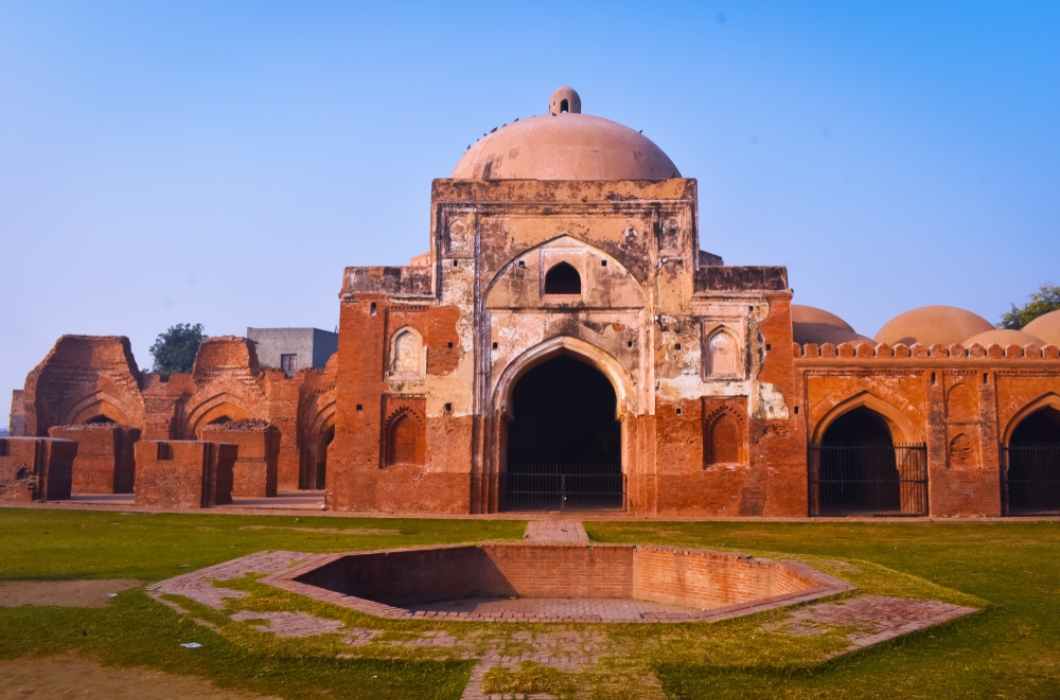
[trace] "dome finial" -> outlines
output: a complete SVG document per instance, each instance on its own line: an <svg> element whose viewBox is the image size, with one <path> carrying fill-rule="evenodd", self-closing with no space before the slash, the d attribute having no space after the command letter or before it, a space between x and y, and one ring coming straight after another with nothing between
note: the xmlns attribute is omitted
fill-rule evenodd
<svg viewBox="0 0 1060 700"><path fill-rule="evenodd" d="M574 89L567 86L563 86L556 90L552 95L550 99L549 110L549 114L555 116L564 113L581 114L581 100L579 95Z"/></svg>

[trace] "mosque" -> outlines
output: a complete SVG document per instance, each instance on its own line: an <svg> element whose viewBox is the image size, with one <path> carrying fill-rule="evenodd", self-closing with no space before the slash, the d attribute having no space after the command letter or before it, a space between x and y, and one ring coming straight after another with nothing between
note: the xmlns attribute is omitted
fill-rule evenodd
<svg viewBox="0 0 1060 700"><path fill-rule="evenodd" d="M154 488L142 471L176 469L188 443L235 442L247 466L236 478L237 494L324 488L327 507L339 511L451 514L568 510L622 512L632 516L980 516L1060 514L1060 311L1038 318L1021 331L995 330L989 321L957 307L927 306L900 314L869 339L829 312L795 304L784 266L731 266L700 248L697 187L646 135L583 111L579 94L566 86L552 94L547 114L506 125L471 145L447 178L432 182L429 251L398 267L346 267L341 284L338 347L326 364L290 372L261 365L254 341L233 336L205 340L189 375L141 374L123 337L64 336L13 396L12 435L77 441L72 481L83 488L136 489L138 503Z"/></svg>

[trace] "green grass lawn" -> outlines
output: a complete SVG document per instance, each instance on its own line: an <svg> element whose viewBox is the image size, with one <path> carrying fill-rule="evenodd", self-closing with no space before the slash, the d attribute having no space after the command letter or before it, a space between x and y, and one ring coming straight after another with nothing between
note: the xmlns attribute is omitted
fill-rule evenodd
<svg viewBox="0 0 1060 700"><path fill-rule="evenodd" d="M846 645L842 629L803 638L769 630L769 624L787 616L783 609L712 624L650 625L517 625L389 621L299 597L259 584L253 576L226 585L248 592L222 613L177 599L194 616L217 624L221 633L210 631L134 589L121 593L105 608L28 607L0 609L0 661L27 654L50 655L73 649L109 665L140 666L203 677L218 685L287 698L458 698L475 663L443 648L393 646L395 641L443 631L469 645L506 644L516 652L527 635L548 635L557 630L597 630L620 655L569 675L530 664L514 671L496 670L487 678L493 691L553 692L563 697L636 698L636 679L651 671L671 698L1060 698L1060 522L1013 522L1001 523L697 523L585 522L594 541L656 543L794 557L857 584L861 593L935 599L982 608L979 614L827 661ZM186 514L147 514L0 508L0 579L135 578L149 583L264 549L324 552L522 537L523 521L377 519ZM235 610L301 610L379 632L373 642L350 653L337 635L282 641L246 622L231 622L226 615ZM180 641L201 641L203 649L183 650Z"/></svg>

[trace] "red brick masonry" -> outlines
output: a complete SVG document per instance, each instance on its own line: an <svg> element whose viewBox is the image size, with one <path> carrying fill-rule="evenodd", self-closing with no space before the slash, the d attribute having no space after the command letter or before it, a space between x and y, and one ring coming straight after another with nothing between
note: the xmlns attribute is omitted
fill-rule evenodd
<svg viewBox="0 0 1060 700"><path fill-rule="evenodd" d="M855 588L851 585L793 561L777 562L748 556L687 549L633 545L550 545L509 543L443 546L315 556L292 568L264 577L264 583L371 614L397 619L420 618L490 621L586 622L625 621L656 622L722 619L815 599ZM477 600L466 610L456 610L454 600L493 599L488 606ZM546 605L530 606L526 599L547 599ZM630 602L647 602L643 610L631 609ZM558 599L573 599L567 607L556 605ZM512 599L510 605L496 605L498 599Z"/></svg>
<svg viewBox="0 0 1060 700"><path fill-rule="evenodd" d="M237 457L237 446L228 444L192 441L145 441L137 444L135 450L137 468L135 498L136 505L145 505L182 508L203 508L231 503L233 465Z"/></svg>
<svg viewBox="0 0 1060 700"><path fill-rule="evenodd" d="M70 498L72 465L77 452L77 443L68 440L47 438L23 438L9 437L0 439L0 501L28 502L36 500L58 500Z"/></svg>

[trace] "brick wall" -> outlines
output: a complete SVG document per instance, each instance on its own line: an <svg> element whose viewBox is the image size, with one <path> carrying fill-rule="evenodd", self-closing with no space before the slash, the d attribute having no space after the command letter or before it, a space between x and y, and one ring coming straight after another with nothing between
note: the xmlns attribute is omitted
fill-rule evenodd
<svg viewBox="0 0 1060 700"><path fill-rule="evenodd" d="M105 493L132 493L135 479L134 445L140 438L140 429L112 424L86 424L77 426L60 426L49 428L50 437L71 440L78 444L77 455L73 462L72 489L73 493L100 494Z"/></svg>
<svg viewBox="0 0 1060 700"><path fill-rule="evenodd" d="M0 439L0 501L27 502L38 500L55 500L70 499L72 466L77 452L77 443L68 440L48 438L10 437Z"/></svg>
<svg viewBox="0 0 1060 700"><path fill-rule="evenodd" d="M243 429L240 421L233 424L213 426L203 431L204 441L232 444L238 446L238 455L233 467L233 483L231 495L242 497L273 497L277 494L278 471L278 460L280 448L280 432L272 427L249 428Z"/></svg>
<svg viewBox="0 0 1060 700"><path fill-rule="evenodd" d="M237 445L194 441L140 441L135 448L137 469L136 474L135 503L139 505L173 508L202 508L231 503L232 470L238 454Z"/></svg>

